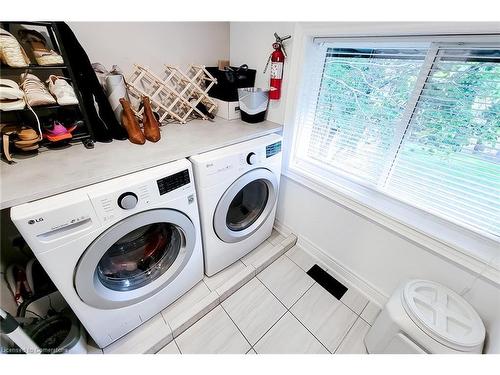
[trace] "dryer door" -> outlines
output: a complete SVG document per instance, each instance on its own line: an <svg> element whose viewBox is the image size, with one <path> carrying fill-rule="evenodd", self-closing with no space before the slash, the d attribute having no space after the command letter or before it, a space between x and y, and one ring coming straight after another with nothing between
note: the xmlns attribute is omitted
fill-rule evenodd
<svg viewBox="0 0 500 375"><path fill-rule="evenodd" d="M231 243L240 241L252 235L261 226L271 213L276 203L278 190L278 181L275 175L267 169L259 168L248 172L240 177L228 188L221 198L216 208L213 221L214 229L218 237L223 241Z"/></svg>
<svg viewBox="0 0 500 375"><path fill-rule="evenodd" d="M81 299L89 305L102 309L109 309L122 307L135 304L151 296L167 286L182 270L191 257L195 246L196 236L195 227L189 218L179 211L168 209L154 209L130 216L110 227L92 242L80 259L77 265L74 282L76 290Z"/></svg>

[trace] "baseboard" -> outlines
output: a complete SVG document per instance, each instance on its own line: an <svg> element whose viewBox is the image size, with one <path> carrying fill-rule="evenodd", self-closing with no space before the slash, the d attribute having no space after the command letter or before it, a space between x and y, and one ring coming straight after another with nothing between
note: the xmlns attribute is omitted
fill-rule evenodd
<svg viewBox="0 0 500 375"><path fill-rule="evenodd" d="M384 293L367 281L327 254L308 239L302 236L297 236L298 238L297 245L305 251L322 262L335 273L342 277L367 296L371 300L382 306L386 303L389 297Z"/></svg>
<svg viewBox="0 0 500 375"><path fill-rule="evenodd" d="M292 230L287 226L282 223L277 219L275 219L274 224L274 229L284 236L286 237L292 233Z"/></svg>
<svg viewBox="0 0 500 375"><path fill-rule="evenodd" d="M357 288L369 298L369 299L382 306L386 303L389 297L384 293L360 276L352 271L347 267L327 254L320 248L307 238L293 231L292 229L276 219L274 225L275 229L282 234L293 232L297 237L297 245L312 256L324 263L328 268L350 283Z"/></svg>

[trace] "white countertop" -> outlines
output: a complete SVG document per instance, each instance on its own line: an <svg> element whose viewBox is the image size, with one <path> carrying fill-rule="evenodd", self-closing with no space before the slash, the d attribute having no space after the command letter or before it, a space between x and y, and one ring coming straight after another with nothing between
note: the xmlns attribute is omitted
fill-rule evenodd
<svg viewBox="0 0 500 375"><path fill-rule="evenodd" d="M195 120L183 125L171 124L161 127L161 140L156 143L147 142L143 145L136 145L126 141L114 141L110 143L96 143L94 149L87 149L80 143L58 150L41 150L37 156L25 159L14 159L18 162L10 165L4 161L0 161L0 187L1 209L32 201L152 167L204 152L280 131L283 126L267 121L256 124L248 124L238 120L229 121L217 117L215 122Z"/></svg>

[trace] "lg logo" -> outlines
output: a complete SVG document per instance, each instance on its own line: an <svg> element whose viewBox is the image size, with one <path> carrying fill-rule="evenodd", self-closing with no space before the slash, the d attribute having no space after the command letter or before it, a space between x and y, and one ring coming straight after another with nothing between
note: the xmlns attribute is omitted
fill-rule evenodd
<svg viewBox="0 0 500 375"><path fill-rule="evenodd" d="M29 220L28 223L29 224L31 225L36 223L38 222L42 222L43 220L43 219L41 216L40 218L34 219Z"/></svg>

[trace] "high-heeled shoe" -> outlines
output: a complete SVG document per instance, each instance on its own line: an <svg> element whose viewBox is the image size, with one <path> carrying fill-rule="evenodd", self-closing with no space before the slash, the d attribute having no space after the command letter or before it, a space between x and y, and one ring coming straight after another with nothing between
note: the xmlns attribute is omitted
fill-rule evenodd
<svg viewBox="0 0 500 375"><path fill-rule="evenodd" d="M161 136L159 126L159 124L154 115L151 107L150 100L147 96L143 96L142 99L144 111L143 112L143 124L144 134L146 139L151 142L156 142L160 140Z"/></svg>
<svg viewBox="0 0 500 375"><path fill-rule="evenodd" d="M119 99L123 109L121 117L122 125L126 129L130 142L137 144L144 144L146 140L144 135L140 128L139 124L132 110L130 103L124 98Z"/></svg>

